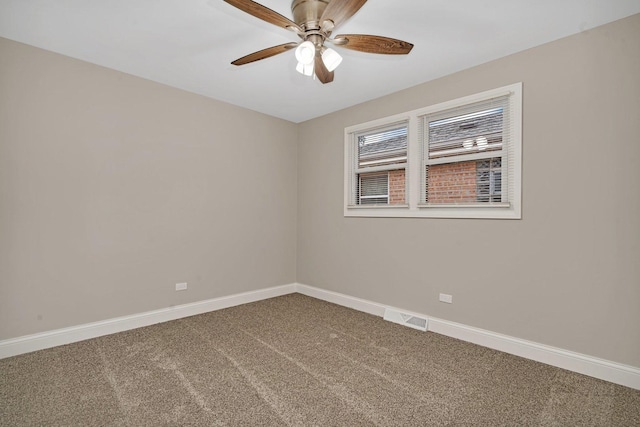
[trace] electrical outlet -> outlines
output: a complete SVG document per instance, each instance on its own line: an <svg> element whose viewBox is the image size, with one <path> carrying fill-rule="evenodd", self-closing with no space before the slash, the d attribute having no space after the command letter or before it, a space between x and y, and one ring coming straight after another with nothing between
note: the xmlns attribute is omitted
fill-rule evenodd
<svg viewBox="0 0 640 427"><path fill-rule="evenodd" d="M452 304L453 300L453 299L452 295L440 293L439 296L439 301L442 302Z"/></svg>
<svg viewBox="0 0 640 427"><path fill-rule="evenodd" d="M187 284L186 282L184 283L178 283L175 285L175 289L176 291L180 291L187 290Z"/></svg>

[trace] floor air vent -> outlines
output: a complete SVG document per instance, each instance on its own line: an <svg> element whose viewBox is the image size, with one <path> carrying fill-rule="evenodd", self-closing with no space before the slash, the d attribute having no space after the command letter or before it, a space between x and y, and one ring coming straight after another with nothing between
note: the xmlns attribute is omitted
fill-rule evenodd
<svg viewBox="0 0 640 427"><path fill-rule="evenodd" d="M388 321L406 326L423 331L427 331L427 318L410 314L403 313L399 311L387 308L386 307L384 314L384 319Z"/></svg>

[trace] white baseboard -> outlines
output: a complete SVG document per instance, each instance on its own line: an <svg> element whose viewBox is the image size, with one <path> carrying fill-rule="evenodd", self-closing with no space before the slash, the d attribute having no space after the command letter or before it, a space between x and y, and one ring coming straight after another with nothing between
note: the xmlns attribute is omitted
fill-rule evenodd
<svg viewBox="0 0 640 427"><path fill-rule="evenodd" d="M192 303L51 331L0 341L0 359L34 351L71 343L168 321L191 316L297 292L302 294L381 317L387 308L410 313L406 310L302 284L290 284ZM640 390L640 368L630 366L550 346L432 317L418 313L411 313L428 319L428 331L455 338L572 371Z"/></svg>
<svg viewBox="0 0 640 427"><path fill-rule="evenodd" d="M640 368L622 364L558 348L489 331L416 313L411 313L428 318L428 331L437 333L547 364L640 390ZM381 317L387 308L408 312L405 310L354 297L301 284L296 284L296 292Z"/></svg>
<svg viewBox="0 0 640 427"><path fill-rule="evenodd" d="M296 284L285 285L222 297L126 316L30 335L0 341L0 359L34 351L85 340L88 339L182 318L253 302L296 292Z"/></svg>

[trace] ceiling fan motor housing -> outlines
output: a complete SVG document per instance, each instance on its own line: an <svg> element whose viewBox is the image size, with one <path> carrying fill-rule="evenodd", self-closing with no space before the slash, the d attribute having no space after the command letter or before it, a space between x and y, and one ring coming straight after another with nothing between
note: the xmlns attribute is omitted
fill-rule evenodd
<svg viewBox="0 0 640 427"><path fill-rule="evenodd" d="M321 27L320 18L330 0L293 0L291 7L292 12L295 23L299 25L304 31L313 30L320 30Z"/></svg>

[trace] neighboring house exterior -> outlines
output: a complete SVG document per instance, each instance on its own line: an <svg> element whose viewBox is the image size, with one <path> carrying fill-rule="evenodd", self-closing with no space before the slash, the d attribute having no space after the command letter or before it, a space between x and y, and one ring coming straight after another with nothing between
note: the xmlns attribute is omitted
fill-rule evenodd
<svg viewBox="0 0 640 427"><path fill-rule="evenodd" d="M422 204L448 204L493 203L501 201L502 187L502 150L503 110L499 107L430 121L425 125L427 140L423 146L427 153L424 174L425 183ZM373 168L373 172L358 173L357 205L399 205L406 204L406 180L407 132L406 127L358 137L358 168ZM388 170L375 170L384 167ZM468 160L470 154L473 159Z"/></svg>
<svg viewBox="0 0 640 427"><path fill-rule="evenodd" d="M363 173L358 175L358 204L362 205L369 204L382 204L397 205L406 203L405 193L406 189L405 167L407 158L407 137L406 128L397 132L384 132L381 136L373 135L374 142L367 142L367 137L360 137L358 143L359 148L358 167L376 167L392 165L398 165L401 169Z"/></svg>

